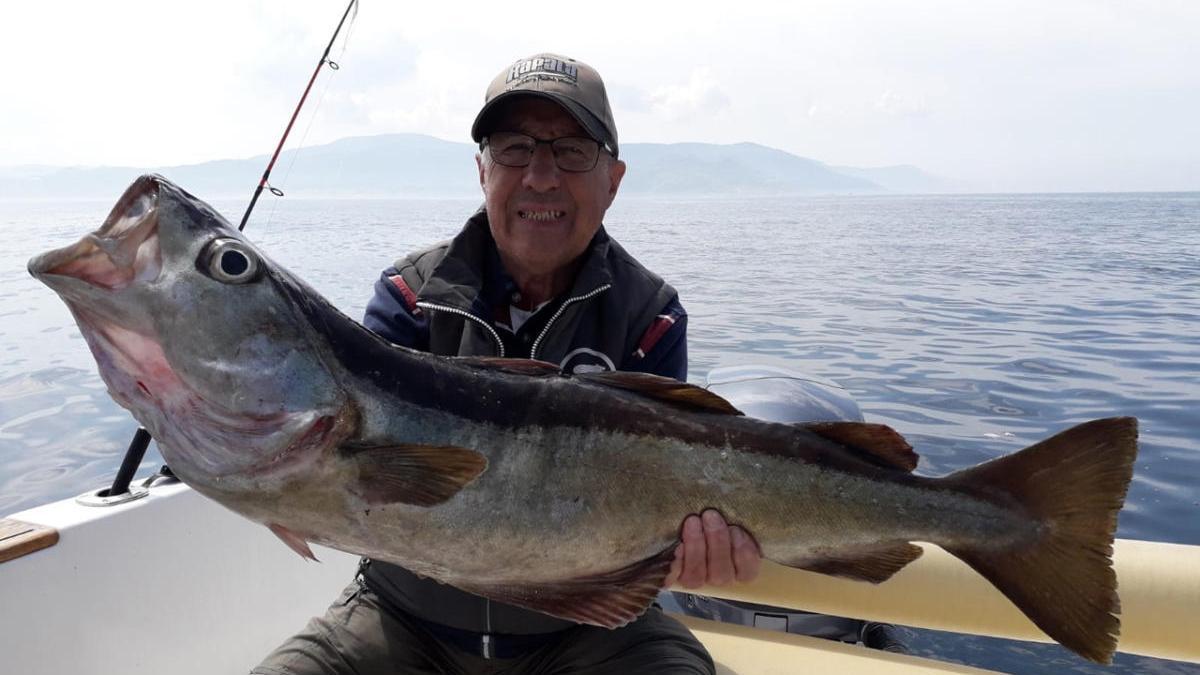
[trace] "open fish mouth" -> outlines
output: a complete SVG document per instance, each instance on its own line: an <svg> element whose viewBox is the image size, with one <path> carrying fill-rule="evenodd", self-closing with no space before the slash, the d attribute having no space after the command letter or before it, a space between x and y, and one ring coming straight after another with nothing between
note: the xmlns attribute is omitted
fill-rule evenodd
<svg viewBox="0 0 1200 675"><path fill-rule="evenodd" d="M29 272L59 291L65 284L55 283L54 276L79 279L94 287L112 291L122 290L136 282L157 280L162 270L162 252L159 244L158 225L159 178L152 176L142 176L126 190L100 228L71 245L44 253L29 262Z"/></svg>
<svg viewBox="0 0 1200 675"><path fill-rule="evenodd" d="M125 191L100 227L73 244L44 253L30 261L28 268L31 274L58 292L70 309L99 365L101 373L114 397L127 408L138 408L144 395L159 400L169 392L175 396L182 383L167 361L159 338L141 312L130 309L136 304L122 298L137 283L154 283L163 270L163 256L159 241L158 215L160 178L143 175Z"/></svg>

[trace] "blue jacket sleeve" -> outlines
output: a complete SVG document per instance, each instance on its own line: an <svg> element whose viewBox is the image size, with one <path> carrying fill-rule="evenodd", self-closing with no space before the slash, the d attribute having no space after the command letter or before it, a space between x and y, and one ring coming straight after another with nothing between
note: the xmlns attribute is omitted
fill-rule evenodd
<svg viewBox="0 0 1200 675"><path fill-rule="evenodd" d="M392 277L398 274L394 267L384 270L374 287L374 295L367 305L363 322L364 326L393 343L424 351L429 350L429 328L427 319L417 307L410 308L405 299L392 281Z"/></svg>
<svg viewBox="0 0 1200 675"><path fill-rule="evenodd" d="M686 382L688 365L686 330L688 317L676 296L663 309L660 316L671 317L672 322L669 327L640 358L622 365L621 369L660 375Z"/></svg>

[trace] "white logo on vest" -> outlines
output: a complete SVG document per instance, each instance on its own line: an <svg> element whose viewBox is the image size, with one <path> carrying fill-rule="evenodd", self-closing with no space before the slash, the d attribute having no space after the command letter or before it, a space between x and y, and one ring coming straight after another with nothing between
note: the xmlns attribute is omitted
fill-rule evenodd
<svg viewBox="0 0 1200 675"><path fill-rule="evenodd" d="M615 371L616 369L611 359L604 353L588 348L577 348L566 355L559 365L562 372L570 374Z"/></svg>

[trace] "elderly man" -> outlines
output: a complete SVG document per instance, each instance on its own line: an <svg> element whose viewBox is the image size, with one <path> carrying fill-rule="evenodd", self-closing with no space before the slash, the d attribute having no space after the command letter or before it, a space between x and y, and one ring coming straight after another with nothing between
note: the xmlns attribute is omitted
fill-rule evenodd
<svg viewBox="0 0 1200 675"><path fill-rule="evenodd" d="M570 58L543 53L517 62L493 79L471 132L481 151L475 157L485 204L452 240L405 257L382 274L364 320L366 326L395 343L444 355L479 355L537 359L557 363L564 371L629 370L686 378L686 316L674 289L631 257L603 230L603 216L615 197L627 166L618 159L617 133L603 83L594 69ZM624 628L613 630L581 625L464 592L381 561L364 560L357 578L325 614L270 655L254 673L301 675L333 673L713 673L713 662L699 642L680 624L655 607ZM747 532L728 526L717 511L686 517L681 526L681 540L668 582L691 587L751 579L757 574L761 555Z"/></svg>

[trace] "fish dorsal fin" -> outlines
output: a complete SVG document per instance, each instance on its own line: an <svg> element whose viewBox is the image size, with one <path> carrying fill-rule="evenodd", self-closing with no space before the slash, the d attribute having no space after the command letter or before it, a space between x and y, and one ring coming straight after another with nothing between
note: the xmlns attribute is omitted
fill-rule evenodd
<svg viewBox="0 0 1200 675"><path fill-rule="evenodd" d="M641 372L611 371L575 374L574 377L581 380L636 392L653 398L697 411L712 412L734 415L743 414L725 399L706 389L670 378Z"/></svg>
<svg viewBox="0 0 1200 675"><path fill-rule="evenodd" d="M563 371L553 363L531 359L506 358L494 357L472 357L452 357L455 362L482 369L498 371L513 374L537 376L559 375Z"/></svg>
<svg viewBox="0 0 1200 675"><path fill-rule="evenodd" d="M924 549L908 542L883 542L877 545L840 549L820 549L808 552L803 558L791 560L776 560L779 564L832 576L874 583L880 583L888 579L905 566L922 555Z"/></svg>
<svg viewBox="0 0 1200 675"><path fill-rule="evenodd" d="M286 527L275 523L270 523L267 528L273 533L291 549L305 559L319 562L309 546L305 537Z"/></svg>
<svg viewBox="0 0 1200 675"><path fill-rule="evenodd" d="M403 503L426 507L432 507L447 501L486 470L489 461L477 451L453 446L406 444L387 446L361 446L350 444L339 448L358 466L357 493L370 504Z"/></svg>
<svg viewBox="0 0 1200 675"><path fill-rule="evenodd" d="M842 422L810 422L797 425L802 428L859 453L874 463L911 472L916 468L919 458L910 445L899 433L886 425L860 422Z"/></svg>
<svg viewBox="0 0 1200 675"><path fill-rule="evenodd" d="M672 563L676 546L673 544L665 550L648 558L610 572L543 583L476 585L453 582L456 587L496 600L523 607L563 619L612 629L626 625L639 617L656 598L664 583Z"/></svg>

